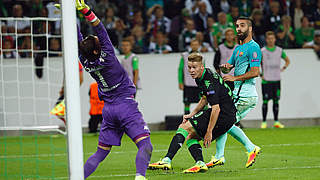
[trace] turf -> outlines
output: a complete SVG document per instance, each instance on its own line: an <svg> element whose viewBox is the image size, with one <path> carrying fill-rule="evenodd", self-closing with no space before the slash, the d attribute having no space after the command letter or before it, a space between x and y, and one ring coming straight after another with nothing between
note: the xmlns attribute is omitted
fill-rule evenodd
<svg viewBox="0 0 320 180"><path fill-rule="evenodd" d="M151 180L174 179L233 179L299 179L320 179L320 127L314 127L312 128L302 128L268 129L264 130L258 129L245 129L246 134L251 140L262 148L262 152L259 156L255 164L250 168L245 168L245 163L247 159L244 147L229 135L225 151L226 163L224 166L216 167L205 173L197 174L183 174L181 171L195 164L185 145L180 150L177 154L172 163L174 170L166 171L159 170L155 171L147 170L147 178ZM68 169L66 151L66 141L64 136L60 135L38 135L34 136L28 136L14 137L4 136L0 137L0 178L5 180L28 179L68 179ZM135 166L134 162L137 149L128 137L124 135L121 147L113 147L112 152L100 165L97 169L88 179L134 179L135 173ZM154 148L151 160L152 162L157 161L165 154L172 137L176 133L173 131L162 131L160 132L152 132L151 138ZM84 159L87 160L89 156L95 152L97 143L98 136L89 134L84 134L83 138L84 148ZM204 159L209 162L211 156L215 151L215 143L208 149L204 149Z"/></svg>

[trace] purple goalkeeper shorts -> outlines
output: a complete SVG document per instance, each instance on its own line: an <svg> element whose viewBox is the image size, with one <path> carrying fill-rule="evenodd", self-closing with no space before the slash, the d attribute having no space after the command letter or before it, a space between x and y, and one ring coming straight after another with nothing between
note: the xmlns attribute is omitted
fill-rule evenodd
<svg viewBox="0 0 320 180"><path fill-rule="evenodd" d="M149 135L150 133L149 129L144 121L141 113L138 109L138 103L132 98L126 98L120 102L112 103L105 103L103 109L102 113L103 119L100 131L99 140L102 143L106 145L119 146L121 145L121 138L125 132L134 142L136 137L138 138L145 135Z"/></svg>

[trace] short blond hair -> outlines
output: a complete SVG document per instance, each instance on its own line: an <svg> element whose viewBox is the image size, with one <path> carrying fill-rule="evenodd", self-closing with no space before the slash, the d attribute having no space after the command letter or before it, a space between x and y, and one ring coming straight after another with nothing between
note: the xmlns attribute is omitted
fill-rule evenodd
<svg viewBox="0 0 320 180"><path fill-rule="evenodd" d="M193 62L201 62L202 64L203 60L203 57L200 53L196 52L195 53L191 53L188 57L188 61Z"/></svg>
<svg viewBox="0 0 320 180"><path fill-rule="evenodd" d="M274 32L272 31L268 31L265 33L265 37L267 37L271 35L276 36Z"/></svg>
<svg viewBox="0 0 320 180"><path fill-rule="evenodd" d="M226 28L225 31L224 35L225 34L226 36L227 32L231 31L229 32L232 32L234 34L235 34L233 29L231 28Z"/></svg>

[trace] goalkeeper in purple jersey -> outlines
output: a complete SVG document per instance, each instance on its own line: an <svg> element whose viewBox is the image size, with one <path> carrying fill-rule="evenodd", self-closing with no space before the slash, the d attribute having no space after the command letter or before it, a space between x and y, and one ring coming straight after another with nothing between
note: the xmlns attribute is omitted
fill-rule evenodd
<svg viewBox="0 0 320 180"><path fill-rule="evenodd" d="M77 0L76 3L77 10L79 10L91 24L97 35L98 36L90 35L84 39L78 28L78 36L80 56L79 55L80 60L84 67L97 82L98 84L98 94L100 99L104 101L104 107L102 111L103 119L100 132L97 151L88 159L84 166L84 174L86 178L95 171L100 162L104 160L109 153L112 146L120 146L123 134L126 133L136 144L139 150L136 156L136 180L145 179L146 170L148 166L153 148L150 139L150 132L146 124L143 119L141 112L138 109L138 105L133 96L136 92L136 88L119 62L114 52L114 49L104 26L96 16L84 2L84 0Z"/></svg>

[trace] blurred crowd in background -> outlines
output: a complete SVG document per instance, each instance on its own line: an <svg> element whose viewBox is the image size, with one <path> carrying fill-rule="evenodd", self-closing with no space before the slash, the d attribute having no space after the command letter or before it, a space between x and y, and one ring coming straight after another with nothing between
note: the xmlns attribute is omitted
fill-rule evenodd
<svg viewBox="0 0 320 180"><path fill-rule="evenodd" d="M224 33L227 28L235 29L234 20L240 16L252 17L254 25L254 38L262 48L265 44L265 32L272 30L276 33L277 45L283 48L313 48L320 57L320 0L196 0L85 0L101 20L108 32L117 53L121 54L121 41L125 38L131 41L134 53L165 53L189 51L191 39L198 39L201 45L199 49L200 52L211 52L216 51L219 44L225 41ZM59 1L35 0L0 0L0 17L8 17L23 18L16 20L0 20L2 35L1 46L3 58L32 57L31 49L35 52L44 56L61 56L61 22L41 19L31 21L24 17L61 18L61 12L53 5ZM85 35L93 33L92 29L85 21L84 17L78 14L77 24L81 27L81 32Z"/></svg>

